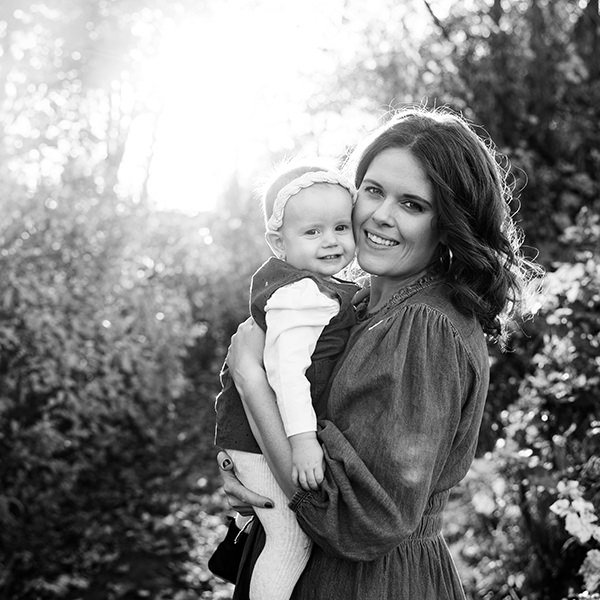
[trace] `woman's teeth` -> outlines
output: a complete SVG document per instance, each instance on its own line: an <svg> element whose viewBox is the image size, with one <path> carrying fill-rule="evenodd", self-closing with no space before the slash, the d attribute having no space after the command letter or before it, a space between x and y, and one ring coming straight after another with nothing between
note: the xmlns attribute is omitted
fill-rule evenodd
<svg viewBox="0 0 600 600"><path fill-rule="evenodd" d="M367 232L366 233L367 238L374 243L379 245L390 246L396 246L399 242L380 237L380 236Z"/></svg>

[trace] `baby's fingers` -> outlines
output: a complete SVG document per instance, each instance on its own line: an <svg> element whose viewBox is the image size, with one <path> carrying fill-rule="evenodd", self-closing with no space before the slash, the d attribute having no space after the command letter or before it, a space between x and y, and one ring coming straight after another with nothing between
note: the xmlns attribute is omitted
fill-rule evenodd
<svg viewBox="0 0 600 600"><path fill-rule="evenodd" d="M320 466L315 469L315 479L317 486L320 486L324 479L324 469Z"/></svg>
<svg viewBox="0 0 600 600"><path fill-rule="evenodd" d="M304 479L306 486L302 487L307 490L311 490L315 491L319 489L319 485L316 478L314 469L309 469L304 472L305 477Z"/></svg>
<svg viewBox="0 0 600 600"><path fill-rule="evenodd" d="M292 480L295 486L301 486L300 480L299 477L299 472L298 468L294 465L292 468Z"/></svg>
<svg viewBox="0 0 600 600"><path fill-rule="evenodd" d="M306 491L310 491L311 489L309 482L309 479L307 471L303 469L301 469L298 473L298 482L301 487Z"/></svg>

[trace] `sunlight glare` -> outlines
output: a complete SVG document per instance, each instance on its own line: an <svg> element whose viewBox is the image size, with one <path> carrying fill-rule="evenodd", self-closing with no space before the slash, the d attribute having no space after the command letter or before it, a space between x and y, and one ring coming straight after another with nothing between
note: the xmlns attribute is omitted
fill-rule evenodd
<svg viewBox="0 0 600 600"><path fill-rule="evenodd" d="M312 89L309 79L301 75L324 67L320 42L336 17L332 9L341 3L329 3L329 17L315 20L308 4L323 12L317 0L312 0L293 12L290 5L267 2L244 7L222 6L215 13L177 24L166 36L157 60L148 67L148 76L154 78L154 87L160 91L162 105L149 183L149 194L159 208L196 212L214 208L233 173L242 179L252 176L258 165L266 164L270 149L292 147L290 124L296 115L301 114Z"/></svg>

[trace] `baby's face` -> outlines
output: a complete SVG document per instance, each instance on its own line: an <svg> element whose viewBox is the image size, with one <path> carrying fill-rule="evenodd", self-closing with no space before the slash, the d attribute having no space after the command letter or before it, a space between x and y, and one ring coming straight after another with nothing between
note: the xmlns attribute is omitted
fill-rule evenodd
<svg viewBox="0 0 600 600"><path fill-rule="evenodd" d="M319 183L303 189L289 199L285 207L282 229L279 230L279 242L286 261L298 268L305 269L324 276L334 275L350 263L354 257L355 245L352 228L352 199L348 191L337 184Z"/></svg>

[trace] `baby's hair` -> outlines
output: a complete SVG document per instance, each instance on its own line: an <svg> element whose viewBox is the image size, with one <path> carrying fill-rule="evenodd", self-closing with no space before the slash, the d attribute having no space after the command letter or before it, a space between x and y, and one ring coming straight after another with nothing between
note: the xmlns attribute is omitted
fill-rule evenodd
<svg viewBox="0 0 600 600"><path fill-rule="evenodd" d="M265 225L273 213L274 202L279 192L288 184L302 175L309 172L330 171L338 171L335 165L325 163L324 161L313 160L309 162L288 161L281 164L276 168L275 172L265 184L261 193L261 201Z"/></svg>

